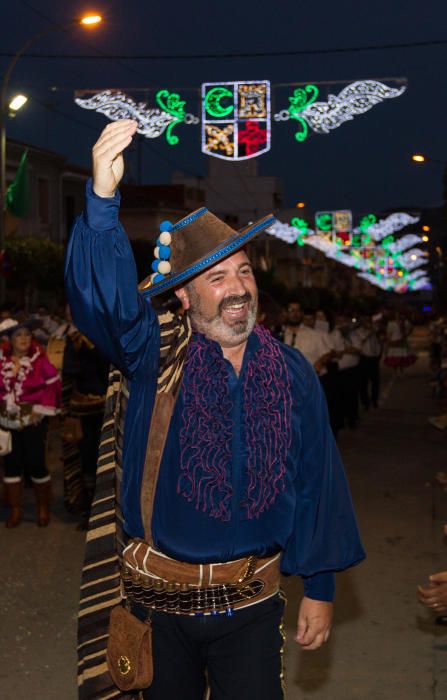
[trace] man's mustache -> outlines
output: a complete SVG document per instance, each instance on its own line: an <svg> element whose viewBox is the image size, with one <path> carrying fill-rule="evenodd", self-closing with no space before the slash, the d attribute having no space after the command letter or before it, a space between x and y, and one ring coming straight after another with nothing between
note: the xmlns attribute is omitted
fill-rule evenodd
<svg viewBox="0 0 447 700"><path fill-rule="evenodd" d="M218 309L219 313L228 307L233 305L245 303L252 301L252 295L248 292L241 296L235 295L230 296L223 299L219 304Z"/></svg>

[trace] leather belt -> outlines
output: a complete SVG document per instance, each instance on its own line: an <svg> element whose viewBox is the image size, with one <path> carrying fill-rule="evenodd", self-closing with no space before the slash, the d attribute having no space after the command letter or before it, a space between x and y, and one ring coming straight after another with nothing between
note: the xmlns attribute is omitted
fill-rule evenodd
<svg viewBox="0 0 447 700"><path fill-rule="evenodd" d="M234 610L265 600L278 592L280 579L279 564L280 554L265 558L248 557L224 563L206 564L192 564L175 560L159 552L141 540L133 540L123 552L122 581L124 596L132 603L140 604L146 608L175 614L198 615L214 615L223 614L232 615Z"/></svg>

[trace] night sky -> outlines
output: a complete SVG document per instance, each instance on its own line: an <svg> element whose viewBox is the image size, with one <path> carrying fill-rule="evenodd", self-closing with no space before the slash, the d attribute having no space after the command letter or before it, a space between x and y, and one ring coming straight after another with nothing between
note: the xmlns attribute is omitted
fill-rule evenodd
<svg viewBox="0 0 447 700"><path fill-rule="evenodd" d="M73 103L73 91L82 88L148 88L152 106L155 88L177 89L187 102L186 110L198 114L200 83L224 80L269 80L274 84L399 77L408 78L407 94L377 106L327 135L312 134L302 145L293 140L294 123L273 124L272 151L259 158L260 174L277 176L283 179L286 206L302 200L315 209L350 208L359 213L398 207L438 206L442 201L442 164L433 163L417 166L410 161L411 152L420 151L440 160L447 158L445 130L447 106L446 45L326 54L228 59L156 60L106 60L100 54L217 54L332 49L447 39L447 5L445 1L395 0L321 2L305 3L295 0L268 2L203 2L113 0L87 3L50 0L18 0L14 3L2 2L0 59L3 72L9 59L3 54L14 53L27 38L55 23L63 24L86 10L98 10L105 16L102 26L90 31L79 28L56 32L30 47L32 53L98 55L93 59L47 59L22 57L11 77L11 92L24 91L32 99L8 125L8 136L67 155L72 163L89 166L91 147L107 118L81 109ZM173 170L204 176L207 158L200 152L200 127L178 126L175 132L180 138L179 146L169 147L164 137L144 142L142 149L142 173L144 183L168 183ZM293 88L273 88L275 111L288 106L287 98ZM320 99L327 99L327 89L323 87ZM343 86L331 88L336 95Z"/></svg>

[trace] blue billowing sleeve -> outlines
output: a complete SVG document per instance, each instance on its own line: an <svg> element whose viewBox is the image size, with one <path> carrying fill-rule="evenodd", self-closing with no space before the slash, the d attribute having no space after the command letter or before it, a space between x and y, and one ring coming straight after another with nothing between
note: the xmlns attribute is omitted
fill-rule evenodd
<svg viewBox="0 0 447 700"><path fill-rule="evenodd" d="M149 302L138 293L136 268L129 240L118 219L120 198L118 191L111 199L101 198L94 194L90 179L86 188L86 207L84 213L75 222L68 247L65 266L65 276L67 296L75 325L98 347L105 356L127 376L132 377L148 358L150 352L158 351L159 335L158 320Z"/></svg>
<svg viewBox="0 0 447 700"><path fill-rule="evenodd" d="M365 554L361 543L349 489L341 460L329 422L325 397L316 373L309 367L307 374L306 400L302 407L301 436L301 446L296 483L297 496L294 531L289 539L282 558L281 571L286 574L301 575L304 581L305 596L319 600L332 601L335 589L335 572L343 570L364 560Z"/></svg>

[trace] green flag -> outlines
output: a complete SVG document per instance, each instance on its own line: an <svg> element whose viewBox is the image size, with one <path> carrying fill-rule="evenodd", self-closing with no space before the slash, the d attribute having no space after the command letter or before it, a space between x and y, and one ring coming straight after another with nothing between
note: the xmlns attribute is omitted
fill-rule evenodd
<svg viewBox="0 0 447 700"><path fill-rule="evenodd" d="M6 206L8 211L14 216L18 218L24 218L28 215L29 209L29 182L27 162L27 157L28 151L26 150L23 154L15 177L13 181L8 187L6 195Z"/></svg>

